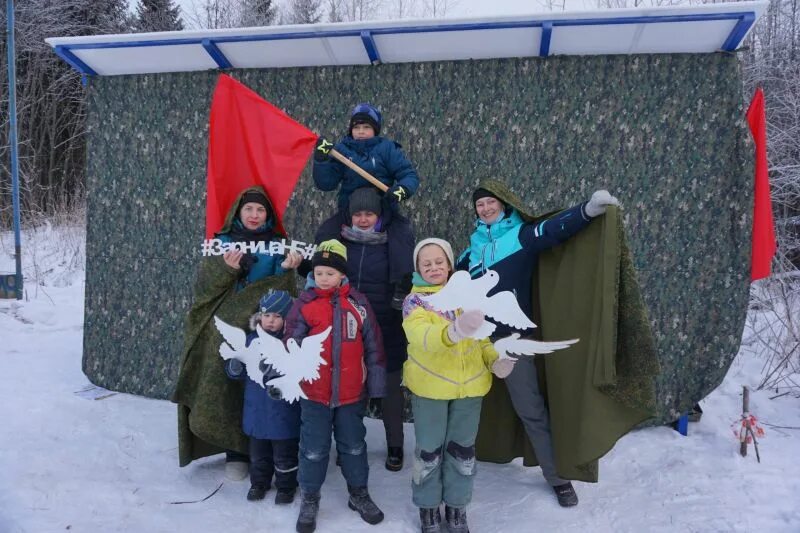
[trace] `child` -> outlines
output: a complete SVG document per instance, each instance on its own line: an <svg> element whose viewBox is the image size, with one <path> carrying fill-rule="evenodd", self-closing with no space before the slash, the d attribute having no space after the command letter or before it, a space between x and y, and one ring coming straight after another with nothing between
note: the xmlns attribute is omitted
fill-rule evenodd
<svg viewBox="0 0 800 533"><path fill-rule="evenodd" d="M382 116L379 110L367 103L359 103L352 111L347 135L335 146L329 141L320 137L314 153L313 178L318 188L323 191L333 191L341 184L338 194L338 210L347 211L350 194L356 189L370 185L366 180L340 162L329 157L330 148L334 148L339 152L389 187L386 196L395 212L398 204L413 195L419 186L419 179L413 166L403 153L399 144L380 135L382 124Z"/></svg>
<svg viewBox="0 0 800 533"><path fill-rule="evenodd" d="M313 273L312 287L301 293L288 315L286 339L293 338L300 344L305 337L317 334L332 326L331 332L323 344L322 356L327 364L319 367L320 378L300 385L308 399L301 399L300 458L299 480L302 493L302 502L295 530L300 533L309 533L315 530L321 490L327 472L332 430L350 495L348 505L370 524L378 524L385 516L371 499L367 489L368 466L363 418L368 397L381 399L385 394L385 361L380 330L366 297L352 288L346 280L347 254L345 246L337 240L328 240L320 243L312 259Z"/></svg>
<svg viewBox="0 0 800 533"><path fill-rule="evenodd" d="M293 502L297 486L298 445L300 422L300 407L298 402L291 404L267 392L258 384L248 378L245 367L239 360L231 359L226 362L226 372L230 378L245 380L242 431L250 437L250 472L251 486L246 498L251 501L262 500L269 489L274 473L277 492L275 498L275 504L288 504ZM251 317L250 324L252 332L247 335L247 346L258 336L255 330L258 324L266 333L281 339L284 331L284 320L293 302L289 293L279 290L271 290L260 299L258 312ZM265 382L276 373L268 368L265 374Z"/></svg>
<svg viewBox="0 0 800 533"><path fill-rule="evenodd" d="M440 239L430 238L417 243L413 256L415 268L412 292L404 301L403 324L409 344L403 375L404 383L411 392L416 438L415 461L412 484L413 502L419 509L422 533L436 533L440 531L441 517L439 507L444 501L447 525L451 533L467 533L466 506L471 499L475 467L475 444L483 396L489 391L492 381L490 371L502 379L512 371L514 362L507 359L498 359L498 354L488 339L476 340L469 337L483 323L484 315L480 310L465 310L459 313L440 313L431 309L421 297L437 292L446 284L453 269L453 253L449 243Z"/></svg>

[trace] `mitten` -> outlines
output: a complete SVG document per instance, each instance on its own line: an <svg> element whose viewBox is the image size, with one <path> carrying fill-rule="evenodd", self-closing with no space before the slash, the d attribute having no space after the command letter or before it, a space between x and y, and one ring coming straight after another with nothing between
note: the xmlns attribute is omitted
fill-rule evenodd
<svg viewBox="0 0 800 533"><path fill-rule="evenodd" d="M590 217L595 217L605 213L608 205L612 205L619 206L619 201L606 190L597 190L592 196L588 203L586 204L585 209L586 215Z"/></svg>
<svg viewBox="0 0 800 533"><path fill-rule="evenodd" d="M501 358L496 359L491 367L492 371L498 378L503 379L507 377L512 371L514 367L516 361L511 359Z"/></svg>
<svg viewBox="0 0 800 533"><path fill-rule="evenodd" d="M485 317L484 313L479 310L466 310L460 315L456 317L455 321L448 326L447 334L452 343L456 343L464 339L469 337L477 331L484 321Z"/></svg>
<svg viewBox="0 0 800 533"><path fill-rule="evenodd" d="M315 147L314 153L314 157L315 161L319 162L323 162L329 159L329 154L334 145L329 141L323 137L318 137L317 143Z"/></svg>

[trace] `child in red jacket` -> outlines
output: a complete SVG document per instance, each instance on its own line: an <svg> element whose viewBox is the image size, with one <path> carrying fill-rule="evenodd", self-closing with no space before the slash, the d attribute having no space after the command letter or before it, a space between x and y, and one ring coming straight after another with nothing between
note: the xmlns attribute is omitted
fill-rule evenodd
<svg viewBox="0 0 800 533"><path fill-rule="evenodd" d="M296 529L300 533L309 533L315 530L321 489L327 472L332 430L350 495L348 505L370 524L378 524L385 516L371 499L367 489L368 466L363 418L368 398L382 398L385 394L385 358L380 330L367 299L348 284L346 279L347 263L345 246L337 240L328 240L320 244L312 260L314 285L299 296L287 317L286 336L298 341L332 327L331 332L324 342L322 356L326 363L319 368L320 377L312 382L302 382L301 387L308 399L301 399L299 484L302 492L302 501Z"/></svg>

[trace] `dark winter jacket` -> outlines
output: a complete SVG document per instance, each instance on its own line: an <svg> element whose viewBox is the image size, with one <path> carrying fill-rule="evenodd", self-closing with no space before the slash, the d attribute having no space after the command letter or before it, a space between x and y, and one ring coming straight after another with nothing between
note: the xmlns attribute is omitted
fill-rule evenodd
<svg viewBox="0 0 800 533"><path fill-rule="evenodd" d="M398 184L404 187L411 197L419 186L419 178L414 168L403 152L399 144L383 137L378 136L364 140L356 140L348 135L335 145L336 150L389 187ZM325 191L333 191L341 183L338 195L338 204L340 209L345 210L351 193L356 189L371 185L355 172L338 161L331 159L322 162L314 161L313 177L318 189Z"/></svg>
<svg viewBox="0 0 800 533"><path fill-rule="evenodd" d="M531 272L537 263L538 254L565 241L587 226L592 219L585 214L585 203L576 206L534 223L526 221L514 206L508 204L498 220L489 225L478 219L475 224L475 229L470 238L470 246L457 260L456 270L468 270L473 278L481 277L489 268L499 274L499 283L487 294L491 295L501 291L510 291L515 294L521 310L530 317L532 309L532 279ZM511 331L507 325L499 324L492 338L506 337Z"/></svg>
<svg viewBox="0 0 800 533"><path fill-rule="evenodd" d="M355 403L366 397L376 398L385 397L385 380L386 363L380 329L368 301L363 295L346 284L340 287L323 290L316 287L303 291L295 302L287 317L285 341L291 338L300 343L307 337L321 333L331 325L331 332L324 342L322 356L326 363L319 368L320 377L312 382L302 382L301 387L309 400L334 407Z"/></svg>
<svg viewBox="0 0 800 533"><path fill-rule="evenodd" d="M274 440L281 440L299 438L300 418L300 403L274 399L270 397L265 388L248 377L245 365L234 359L226 361L225 370L229 378L244 381L244 402L242 416L242 429L244 433L252 438ZM249 346L252 341L258 337L257 332L250 332L245 343ZM274 332L268 332L271 336L282 338L282 331ZM251 320L251 330L254 325Z"/></svg>
<svg viewBox="0 0 800 533"><path fill-rule="evenodd" d="M387 358L387 372L400 371L407 356L406 350L407 342L402 326L402 312L391 307L396 284L390 280L401 278L413 271L412 259L414 243L413 230L407 220L395 214L393 220L385 227L388 237L386 243L370 244L355 242L342 236L342 226L346 224L346 217L342 212L322 223L315 237L317 243L330 239L337 239L346 245L348 267L347 276L351 286L366 296L375 314L382 333L384 348ZM395 277L390 276L394 271Z"/></svg>

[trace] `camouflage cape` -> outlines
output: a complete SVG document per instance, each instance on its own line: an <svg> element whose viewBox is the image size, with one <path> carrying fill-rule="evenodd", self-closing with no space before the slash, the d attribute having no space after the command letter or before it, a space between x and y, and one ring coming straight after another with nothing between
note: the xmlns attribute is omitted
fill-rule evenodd
<svg viewBox="0 0 800 533"><path fill-rule="evenodd" d="M227 378L224 368L224 361L218 353L222 338L212 321L214 315L234 326L246 329L249 317L256 311L260 297L271 288L286 290L295 295L295 273L292 271L262 279L237 292L235 288L239 272L225 264L222 256L204 257L198 271L193 292L194 300L185 322L184 344L178 381L171 400L178 404L179 466L185 466L196 459L230 450L248 453L248 437L240 430L243 404L243 383ZM249 190L265 191L258 187L244 190L231 207L221 233L229 231L242 195Z"/></svg>
<svg viewBox="0 0 800 533"><path fill-rule="evenodd" d="M538 280L533 289L534 310L532 319L539 327L534 333L543 340L561 340L580 338L580 342L566 350L537 358L541 388L548 402L557 470L560 477L591 482L598 481L598 459L608 452L619 438L635 426L653 416L655 411L655 380L659 367L654 342L618 210L611 206L605 215L597 218L585 229L566 242L540 255L532 273ZM539 464L521 422L514 411L504 381L495 377L491 391L484 399L476 448L478 460L504 463L522 455L527 466ZM506 186L492 179L479 185L519 210L525 220L537 220L520 209L521 202Z"/></svg>

